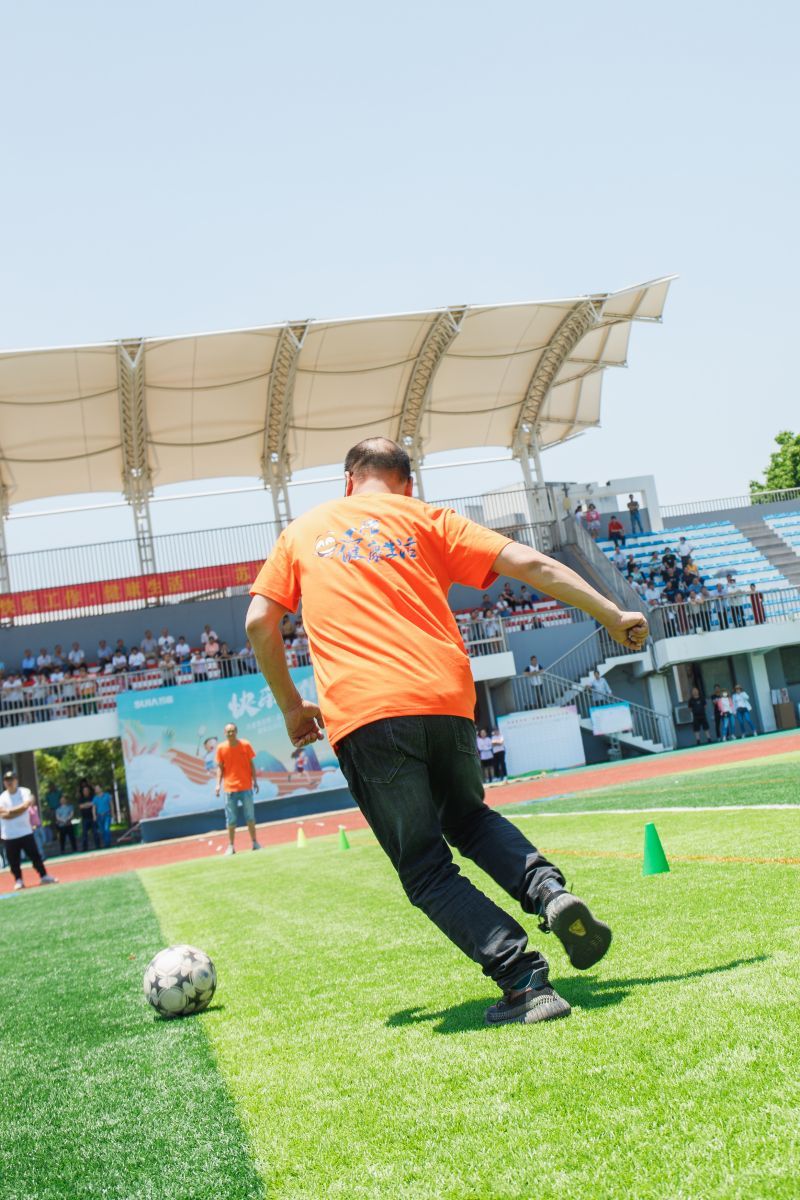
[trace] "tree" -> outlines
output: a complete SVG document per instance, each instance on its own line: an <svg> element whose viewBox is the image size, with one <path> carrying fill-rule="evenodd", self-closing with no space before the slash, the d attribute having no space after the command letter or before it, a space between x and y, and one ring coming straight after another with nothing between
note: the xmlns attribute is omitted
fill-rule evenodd
<svg viewBox="0 0 800 1200"><path fill-rule="evenodd" d="M794 434L788 431L780 431L774 440L779 448L771 454L770 461L765 472L764 481L751 481L750 486L751 495L759 491L782 490L800 488L800 434Z"/></svg>
<svg viewBox="0 0 800 1200"><path fill-rule="evenodd" d="M126 806L125 776L120 743L118 739L106 739L63 747L54 747L49 751L36 751L35 756L37 775L41 789L44 794L46 784L53 784L69 797L76 798L80 781L85 778L92 784L98 783L109 791L113 790L113 781L116 781L121 803Z"/></svg>

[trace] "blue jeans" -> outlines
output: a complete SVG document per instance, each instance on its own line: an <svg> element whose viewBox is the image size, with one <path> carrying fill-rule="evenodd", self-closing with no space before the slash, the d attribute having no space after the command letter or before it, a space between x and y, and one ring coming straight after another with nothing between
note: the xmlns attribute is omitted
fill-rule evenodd
<svg viewBox="0 0 800 1200"><path fill-rule="evenodd" d="M635 532L644 533L639 510L635 510L630 513L631 531L632 536Z"/></svg>
<svg viewBox="0 0 800 1200"><path fill-rule="evenodd" d="M361 727L343 739L337 748L339 763L355 800L394 866L409 900L429 917L446 936L505 991L530 970L546 962L538 952L527 948L527 934L519 923L474 886L453 862L450 845L477 865L517 901L526 913L541 914L540 891L546 879L564 883L563 875L510 822L485 804L474 725L468 718L438 715L385 718Z"/></svg>
<svg viewBox="0 0 800 1200"><path fill-rule="evenodd" d="M721 739L725 741L729 736L732 740L735 736L734 717L732 713L723 713L721 717Z"/></svg>
<svg viewBox="0 0 800 1200"><path fill-rule="evenodd" d="M749 710L741 708L737 710L736 717L740 732L744 733L746 727L755 734L756 730Z"/></svg>
<svg viewBox="0 0 800 1200"><path fill-rule="evenodd" d="M97 814L97 827L104 847L107 848L111 846L111 812Z"/></svg>
<svg viewBox="0 0 800 1200"><path fill-rule="evenodd" d="M234 827L237 823L237 806L241 804L244 819L246 824L254 821L255 817L253 794L252 789L225 793L225 804L226 822L229 827Z"/></svg>

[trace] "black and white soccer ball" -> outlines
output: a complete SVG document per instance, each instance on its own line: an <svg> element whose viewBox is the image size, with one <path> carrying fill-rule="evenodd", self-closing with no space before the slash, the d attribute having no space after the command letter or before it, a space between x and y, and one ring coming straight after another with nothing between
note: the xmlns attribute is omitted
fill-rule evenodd
<svg viewBox="0 0 800 1200"><path fill-rule="evenodd" d="M199 949L185 944L180 944L161 950L151 961L144 973L143 986L145 997L161 1016L172 1018L200 1012L208 1006L216 990L216 972L213 962L206 953Z"/></svg>

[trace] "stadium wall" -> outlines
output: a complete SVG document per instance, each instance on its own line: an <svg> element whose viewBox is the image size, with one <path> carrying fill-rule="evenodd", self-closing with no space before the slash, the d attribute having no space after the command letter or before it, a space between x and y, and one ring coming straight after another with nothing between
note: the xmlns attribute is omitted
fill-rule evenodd
<svg viewBox="0 0 800 1200"><path fill-rule="evenodd" d="M663 517L663 526L665 532L671 529L682 529L690 526L716 522L729 521L738 526L742 522L748 524L771 515L798 511L800 504L796 499L777 502L718 509L704 510L679 516Z"/></svg>

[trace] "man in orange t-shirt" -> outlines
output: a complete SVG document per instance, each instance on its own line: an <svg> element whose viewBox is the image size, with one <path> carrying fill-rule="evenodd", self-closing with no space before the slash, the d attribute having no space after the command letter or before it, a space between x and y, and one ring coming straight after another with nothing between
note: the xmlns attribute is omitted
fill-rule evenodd
<svg viewBox="0 0 800 1200"><path fill-rule="evenodd" d="M322 718L354 798L395 867L409 899L498 984L504 997L486 1011L487 1023L532 1022L569 1015L570 1007L549 985L547 960L527 946L527 935L519 923L474 887L453 862L448 843L470 858L561 940L573 965L583 970L599 960L610 944L611 930L564 888L564 876L511 823L485 804L473 720L475 692L468 656L446 598L454 581L485 591L501 573L590 613L622 644L639 648L648 634L646 619L639 613L623 613L565 566L453 512L414 499L409 456L395 442L373 437L353 447L345 459L345 498L320 505L285 528L253 585L246 629L260 666L282 712L294 747L304 747L323 737L318 722ZM301 599L320 704L303 701L289 675L280 627L286 613L296 611Z"/></svg>
<svg viewBox="0 0 800 1200"><path fill-rule="evenodd" d="M237 726L230 722L225 728L225 741L217 746L215 756L217 766L216 781L216 793L218 797L224 783L225 809L229 841L225 854L229 856L235 853L234 843L239 804L250 834L253 851L261 848L256 838L253 792L258 792L258 782L254 763L255 751L249 741L238 738Z"/></svg>

